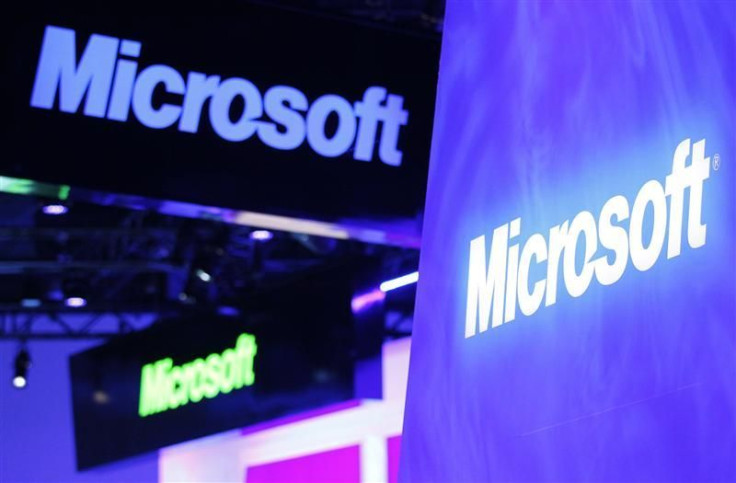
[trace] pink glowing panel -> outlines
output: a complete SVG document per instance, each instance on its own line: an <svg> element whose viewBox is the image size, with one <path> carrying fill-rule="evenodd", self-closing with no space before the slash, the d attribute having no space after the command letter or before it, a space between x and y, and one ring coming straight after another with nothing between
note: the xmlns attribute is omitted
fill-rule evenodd
<svg viewBox="0 0 736 483"><path fill-rule="evenodd" d="M394 483L398 482L398 472L400 455L401 441L401 434L387 439L388 467L388 483Z"/></svg>
<svg viewBox="0 0 736 483"><path fill-rule="evenodd" d="M360 482L360 447L356 445L338 449L251 467L246 470L246 483L269 483L298 481L305 482Z"/></svg>
<svg viewBox="0 0 736 483"><path fill-rule="evenodd" d="M354 314L359 312L375 303L383 301L385 298L385 293L378 289L369 292L364 294L359 295L352 299L351 304L352 311Z"/></svg>
<svg viewBox="0 0 736 483"><path fill-rule="evenodd" d="M243 481L247 474L247 481L280 481L286 483L294 481L396 481L400 441L398 437L402 430L404 405L410 353L410 338L387 342L383 348L383 399L374 401L348 401L271 421L166 448L160 452L160 483L188 481ZM323 455L346 454L342 459L347 468L335 465L332 458ZM311 472L315 459L318 465L331 466L336 468L318 468L320 473ZM286 467L290 474L282 473Z"/></svg>

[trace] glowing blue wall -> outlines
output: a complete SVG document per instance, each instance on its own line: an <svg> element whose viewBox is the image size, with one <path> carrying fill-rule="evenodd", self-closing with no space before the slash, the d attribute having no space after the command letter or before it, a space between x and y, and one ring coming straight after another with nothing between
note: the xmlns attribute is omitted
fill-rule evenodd
<svg viewBox="0 0 736 483"><path fill-rule="evenodd" d="M19 346L15 341L0 341L0 482L67 482L71 483L134 482L158 482L158 453L153 453L82 472L76 472L73 422L68 361L69 355L79 352L100 343L100 341L31 341L27 346L33 363L29 371L28 386L22 390L14 389L11 384L13 373L13 362Z"/></svg>
<svg viewBox="0 0 736 483"><path fill-rule="evenodd" d="M501 2L449 0L444 32L402 452L401 475L404 481L517 481L736 480L736 260L734 242L736 227L736 10L732 2ZM653 179L664 185L679 142L706 140L705 155L721 161L704 184L702 221L707 225L706 245L691 249L684 231L681 255L668 260L665 247L651 270L640 272L629 263L621 280L606 287L594 280L581 298L568 295L560 269L557 303L526 317L517 311L515 320L465 339L465 325L470 241L484 234L488 250L494 228L521 216L521 244L535 231L547 236L549 229L588 209L597 219L603 204L615 195L624 195L631 205L641 185ZM651 206L643 230L652 232ZM540 279L540 270L532 271L532 280ZM595 257L609 253L600 247Z"/></svg>

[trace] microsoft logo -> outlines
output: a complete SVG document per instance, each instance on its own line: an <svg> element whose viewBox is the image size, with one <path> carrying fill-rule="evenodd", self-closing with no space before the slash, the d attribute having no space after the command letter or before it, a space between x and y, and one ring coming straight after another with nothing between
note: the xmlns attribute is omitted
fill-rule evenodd
<svg viewBox="0 0 736 483"><path fill-rule="evenodd" d="M255 337L249 334L240 334L234 348L229 348L220 353L214 353L204 358L199 358L179 366L174 366L171 358L165 358L143 366L141 373L139 408L139 416L143 417L180 407L187 404L200 402L204 398L212 399L220 394L226 394L234 390L253 385L255 380L253 365L257 349Z"/></svg>

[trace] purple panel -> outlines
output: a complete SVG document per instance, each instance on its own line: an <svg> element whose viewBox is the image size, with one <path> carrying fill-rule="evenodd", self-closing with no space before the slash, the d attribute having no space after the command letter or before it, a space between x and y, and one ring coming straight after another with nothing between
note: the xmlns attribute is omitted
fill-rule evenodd
<svg viewBox="0 0 736 483"><path fill-rule="evenodd" d="M401 445L401 434L387 439L388 465L388 478L389 483L395 483L398 481L399 465Z"/></svg>
<svg viewBox="0 0 736 483"><path fill-rule="evenodd" d="M351 446L334 450L247 468L246 483L268 483L300 481L305 482L360 482L360 446Z"/></svg>
<svg viewBox="0 0 736 483"><path fill-rule="evenodd" d="M445 25L402 450L401 476L403 481L736 481L736 197L736 9L733 2L552 2L542 1L502 2L449 0ZM618 194L627 213L619 219L601 215ZM608 264L621 260L625 268L611 280L605 279ZM539 284L544 298L536 302L520 294ZM488 272L497 289L505 286L505 297L491 298ZM512 260L537 253L521 270ZM682 193L684 212L678 213L675 193ZM508 241L504 229L512 233L519 217L519 232ZM567 234L553 242L554 227ZM609 221L619 237L604 233ZM576 236L577 222L588 231ZM678 192L678 179L688 185Z"/></svg>

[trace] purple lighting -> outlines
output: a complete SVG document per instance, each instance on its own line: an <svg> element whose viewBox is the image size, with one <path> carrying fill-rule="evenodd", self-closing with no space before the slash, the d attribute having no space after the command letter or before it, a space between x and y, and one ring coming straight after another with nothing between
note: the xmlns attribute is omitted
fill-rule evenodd
<svg viewBox="0 0 736 483"><path fill-rule="evenodd" d="M23 298L20 303L22 307L29 308L36 308L41 306L43 302L39 299L35 298Z"/></svg>
<svg viewBox="0 0 736 483"><path fill-rule="evenodd" d="M356 313L361 311L373 304L385 300L385 293L379 289L375 289L375 290L356 296L352 299L351 304L352 312Z"/></svg>
<svg viewBox="0 0 736 483"><path fill-rule="evenodd" d="M250 238L257 241L267 241L273 238L273 234L271 231L265 230L255 230L250 234Z"/></svg>
<svg viewBox="0 0 736 483"><path fill-rule="evenodd" d="M65 305L68 307L76 308L83 307L87 305L87 302L85 298L81 297L68 297L65 301Z"/></svg>
<svg viewBox="0 0 736 483"><path fill-rule="evenodd" d="M408 285L418 282L419 274L418 272L414 272L394 279L392 279L384 282L380 284L380 289L382 292L386 292Z"/></svg>
<svg viewBox="0 0 736 483"><path fill-rule="evenodd" d="M378 288L366 293L355 296L351 302L351 306L353 313L356 313L363 310L373 304L384 300L386 296L386 292L408 285L418 282L418 272L414 272L409 274L393 279L382 282Z"/></svg>
<svg viewBox="0 0 736 483"><path fill-rule="evenodd" d="M43 206L42 211L45 215L56 216L66 214L69 208L64 205L60 204L48 204Z"/></svg>
<svg viewBox="0 0 736 483"><path fill-rule="evenodd" d="M228 306L220 306L216 309L218 314L223 316L234 317L239 316L240 312L236 307Z"/></svg>

